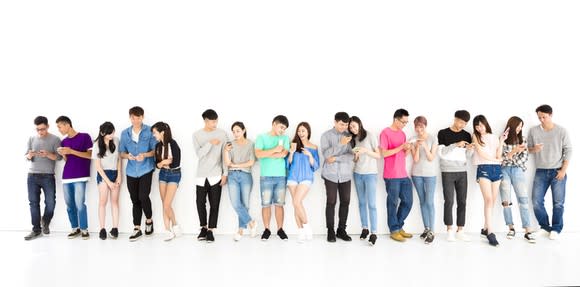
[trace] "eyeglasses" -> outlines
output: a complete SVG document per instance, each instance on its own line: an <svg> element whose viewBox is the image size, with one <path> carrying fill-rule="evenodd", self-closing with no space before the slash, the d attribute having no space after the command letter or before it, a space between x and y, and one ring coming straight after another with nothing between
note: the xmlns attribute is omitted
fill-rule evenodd
<svg viewBox="0 0 580 287"><path fill-rule="evenodd" d="M403 120L397 118L398 121L405 125L408 124L408 119L407 121L403 121Z"/></svg>
<svg viewBox="0 0 580 287"><path fill-rule="evenodd" d="M38 132L45 131L48 129L46 128L36 128L37 133Z"/></svg>

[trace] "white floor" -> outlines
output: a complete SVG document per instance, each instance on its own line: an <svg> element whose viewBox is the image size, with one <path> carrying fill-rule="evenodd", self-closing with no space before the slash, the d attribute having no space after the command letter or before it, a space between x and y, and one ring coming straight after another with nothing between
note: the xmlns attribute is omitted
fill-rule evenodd
<svg viewBox="0 0 580 287"><path fill-rule="evenodd" d="M538 234L538 242L534 245L524 241L520 232L515 240L505 240L505 234L497 234L501 245L496 248L489 246L475 234L471 234L473 242L447 242L440 233L430 247L415 237L407 243L394 242L385 235L381 236L373 248L353 234L353 242L327 243L322 235L316 236L312 242L299 244L293 234L287 243L274 236L267 242L245 237L239 242L234 242L231 236L217 236L215 243L198 242L191 233L170 242L164 242L159 234L136 242L129 242L125 233L117 240L100 240L97 233L92 233L90 240L67 239L65 233L55 233L29 242L22 240L26 232L0 231L3 281L10 282L9 286L224 286L338 286L392 286L399 283L410 283L401 286L560 286L580 285L579 259L580 255L580 233L563 233L556 242Z"/></svg>

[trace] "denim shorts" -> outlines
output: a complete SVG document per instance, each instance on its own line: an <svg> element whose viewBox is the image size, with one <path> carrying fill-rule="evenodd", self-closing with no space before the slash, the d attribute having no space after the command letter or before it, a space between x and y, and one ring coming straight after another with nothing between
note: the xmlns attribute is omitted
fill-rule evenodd
<svg viewBox="0 0 580 287"><path fill-rule="evenodd" d="M262 207L268 207L273 204L275 205L282 206L285 204L286 184L286 176L267 176L265 177L260 177L260 187L261 201Z"/></svg>
<svg viewBox="0 0 580 287"><path fill-rule="evenodd" d="M305 185L310 186L312 185L312 181L308 180L304 180L299 182L297 182L293 180L288 180L287 182L287 186L288 186Z"/></svg>
<svg viewBox="0 0 580 287"><path fill-rule="evenodd" d="M477 168L477 172L476 181L477 179L478 183L480 178L485 178L491 181L491 182L495 182L501 180L503 177L501 167L501 165L497 164L498 165L488 164L484 164L482 165L478 165Z"/></svg>
<svg viewBox="0 0 580 287"><path fill-rule="evenodd" d="M159 174L159 182L162 183L170 184L174 184L178 185L180 181L181 177L181 170L179 169L169 169L161 168Z"/></svg>
<svg viewBox="0 0 580 287"><path fill-rule="evenodd" d="M111 182L115 182L117 178L118 173L117 170L104 170L105 173L108 178ZM99 184L104 181L103 180L103 179L99 173L97 171L97 178L96 176L97 182L97 184Z"/></svg>

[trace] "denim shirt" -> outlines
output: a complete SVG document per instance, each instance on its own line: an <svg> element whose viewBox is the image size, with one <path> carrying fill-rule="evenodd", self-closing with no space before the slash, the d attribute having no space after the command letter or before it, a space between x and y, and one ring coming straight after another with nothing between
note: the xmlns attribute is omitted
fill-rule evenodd
<svg viewBox="0 0 580 287"><path fill-rule="evenodd" d="M139 137L139 141L135 143L132 139L132 126L124 130L121 135L119 151L121 153L129 153L135 156L141 153L146 153L155 149L156 139L153 137L149 126L143 124ZM132 177L140 177L154 170L154 157L146 157L143 161L129 160L127 161L126 170L126 175Z"/></svg>

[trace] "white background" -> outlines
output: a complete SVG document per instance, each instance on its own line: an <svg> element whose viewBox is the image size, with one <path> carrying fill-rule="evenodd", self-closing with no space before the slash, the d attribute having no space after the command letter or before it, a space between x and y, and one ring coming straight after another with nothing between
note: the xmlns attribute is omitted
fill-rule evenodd
<svg viewBox="0 0 580 287"><path fill-rule="evenodd" d="M0 149L3 153L2 198L0 205L0 230L28 230L30 226L26 181L28 164L24 159L26 138L35 134L33 120L38 114L47 116L51 125L50 132L58 134L54 120L61 115L69 115L76 130L90 133L94 139L102 122L113 121L118 132L129 126L128 109L136 104L145 108L145 122L150 125L161 120L169 123L182 150L182 180L174 205L178 219L186 232L197 232L198 221L194 198L194 177L197 161L192 145L192 133L203 126L201 112L212 107L219 113L220 127L228 131L232 122L240 120L246 124L251 139L268 130L274 115L285 114L291 120L287 134L293 137L297 122L308 121L313 128L312 141L318 145L321 133L332 127L334 113L342 110L361 117L367 129L376 135L392 122L392 114L398 108L406 108L412 116L425 115L429 121L428 130L433 134L451 124L455 109L468 109L472 115L485 114L497 134L510 116L517 115L524 119L526 135L530 126L538 124L534 110L539 105L547 103L554 108L554 122L564 125L572 136L573 144L577 142L576 110L569 100L580 95L580 3L573 1L488 1L475 3L466 1L166 1L5 1L0 4L0 92L3 102L0 114L5 127ZM564 231L580 231L576 158L569 167ZM305 201L307 213L316 232L325 233L325 195L322 180L318 177ZM483 202L471 167L467 212L467 230L475 232L483 225ZM224 188L217 233L231 233L237 228L237 220ZM98 231L97 192L94 167L87 192L90 231ZM52 230L69 230L60 180L57 180L57 204ZM124 185L121 197L121 231L131 230L131 203ZM387 233L384 183L379 179L377 198L380 233ZM356 195L353 185L348 225L348 232L359 233L360 226ZM151 195L157 230L162 228L162 211L155 173ZM417 233L423 229L417 196L405 229ZM255 166L251 213L260 222L258 185L259 167ZM441 186L439 178L436 196L437 231L443 231ZM285 226L290 233L296 232L291 205L287 204ZM494 228L504 230L499 199L494 214ZM520 226L519 213L514 208L515 223ZM403 130L409 135L413 134L412 124ZM61 176L62 166L57 164L57 177ZM527 174L531 185L532 171Z"/></svg>

